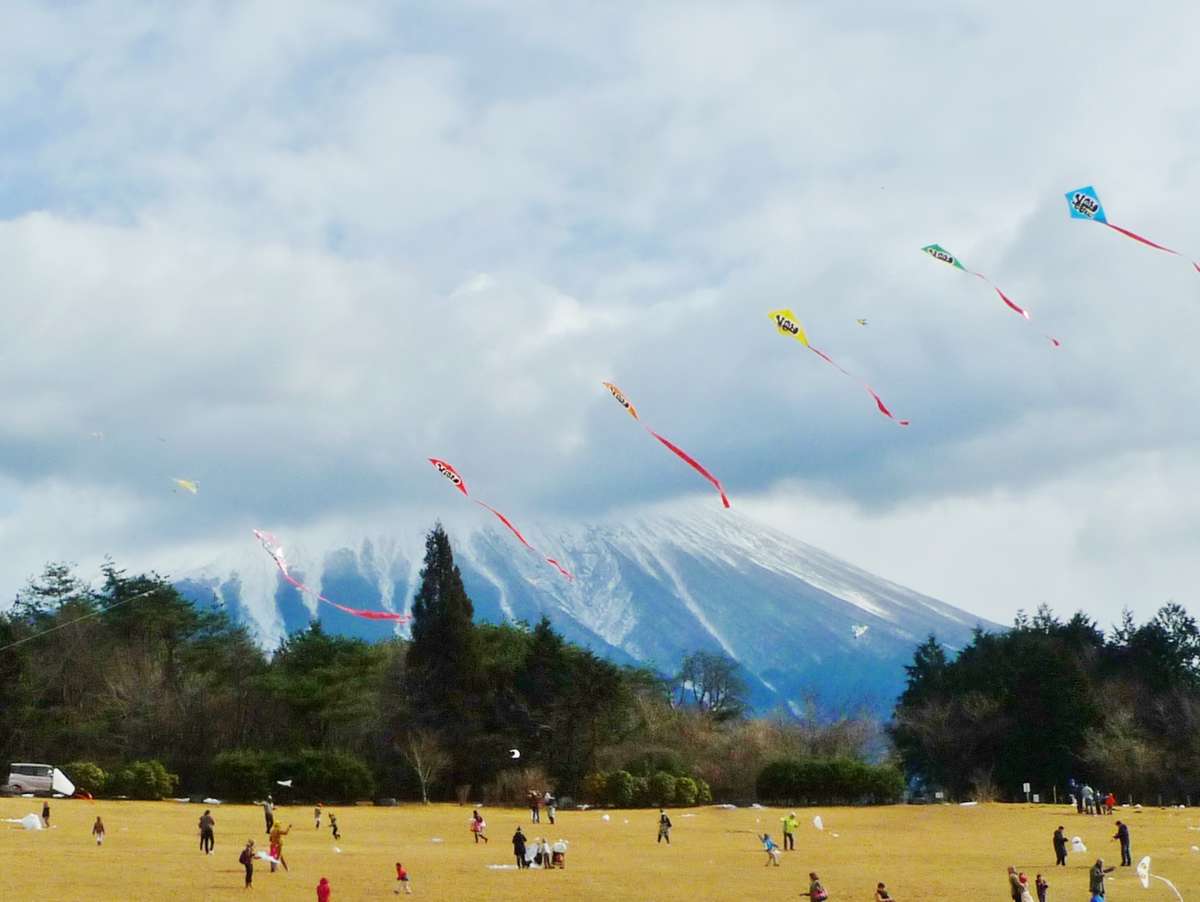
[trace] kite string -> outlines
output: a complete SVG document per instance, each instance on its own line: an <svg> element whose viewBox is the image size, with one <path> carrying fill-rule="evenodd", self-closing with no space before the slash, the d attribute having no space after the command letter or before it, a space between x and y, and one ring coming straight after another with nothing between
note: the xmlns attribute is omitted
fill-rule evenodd
<svg viewBox="0 0 1200 902"><path fill-rule="evenodd" d="M15 641L0 647L0 653L74 624L97 616L141 598L159 591L163 591L164 587L159 586L98 609L66 622L54 626L47 629Z"/></svg>

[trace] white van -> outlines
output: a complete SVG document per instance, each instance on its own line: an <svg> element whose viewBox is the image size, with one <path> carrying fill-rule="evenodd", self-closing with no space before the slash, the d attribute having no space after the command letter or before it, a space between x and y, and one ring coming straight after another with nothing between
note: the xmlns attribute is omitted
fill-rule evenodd
<svg viewBox="0 0 1200 902"><path fill-rule="evenodd" d="M74 794L75 790L74 784L57 768L49 765L30 763L14 763L10 765L7 788L16 793L42 793L47 794L58 793L68 797Z"/></svg>

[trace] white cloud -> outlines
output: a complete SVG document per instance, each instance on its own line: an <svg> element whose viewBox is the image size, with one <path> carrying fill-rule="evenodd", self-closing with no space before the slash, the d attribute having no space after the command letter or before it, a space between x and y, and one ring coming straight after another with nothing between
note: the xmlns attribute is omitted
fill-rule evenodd
<svg viewBox="0 0 1200 902"><path fill-rule="evenodd" d="M212 544L245 522L325 522L394 504L436 504L444 487L423 470L429 453L447 457L497 502L582 516L696 489L696 479L633 430L598 385L611 377L629 392L648 421L715 469L734 497L812 542L998 620L1043 599L1113 617L1122 603L1191 602L1185 548L1195 545L1200 429L1185 416L1200 388L1192 344L1200 322L1196 276L1184 263L1065 216L1061 192L1094 181L1117 222L1199 254L1196 100L1185 90L1200 74L1190 43L1200 12L1180 2L1166 14L1117 20L1086 5L864 4L850 17L839 4L619 3L564 11L558 4L449 3L428 9L264 2L191 7L90 4L15 10L0 40L0 114L15 127L0 151L0 266L5 274L0 345L0 477L8 487L0 587L55 558ZM881 419L855 384L771 335L764 312L783 303L798 310L816 344L870 382L913 427L902 432ZM1015 318L983 284L933 264L917 248L934 240L949 247L1035 312L1032 327ZM185 519L161 495L165 475L196 477L204 488Z"/></svg>

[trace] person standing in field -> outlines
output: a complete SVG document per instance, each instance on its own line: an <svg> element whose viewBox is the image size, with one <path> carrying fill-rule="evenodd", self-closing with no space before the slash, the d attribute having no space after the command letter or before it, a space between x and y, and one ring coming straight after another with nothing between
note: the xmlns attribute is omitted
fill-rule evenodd
<svg viewBox="0 0 1200 902"><path fill-rule="evenodd" d="M1102 859L1098 859L1090 871L1089 882L1089 890L1094 898L1104 899L1106 894L1105 887L1105 875L1115 870L1115 867L1111 867L1105 868Z"/></svg>
<svg viewBox="0 0 1200 902"><path fill-rule="evenodd" d="M319 830L321 825L322 807L320 803L318 802L314 809L314 815L315 829Z"/></svg>
<svg viewBox="0 0 1200 902"><path fill-rule="evenodd" d="M274 805L272 796L268 795L266 799L262 804L265 824L265 832L269 835L274 824Z"/></svg>
<svg viewBox="0 0 1200 902"><path fill-rule="evenodd" d="M546 791L544 798L544 803L546 808L549 821L551 825L555 824L557 805L557 801L550 791Z"/></svg>
<svg viewBox="0 0 1200 902"><path fill-rule="evenodd" d="M526 849L526 838L522 831L520 826L518 826L512 838L513 851L516 859L518 868L523 869L527 866L525 857Z"/></svg>
<svg viewBox="0 0 1200 902"><path fill-rule="evenodd" d="M657 842L660 843L665 839L668 845L670 844L670 832L672 825L671 821L664 809L660 809L658 824L658 831Z"/></svg>
<svg viewBox="0 0 1200 902"><path fill-rule="evenodd" d="M1048 883L1039 872L1036 877L1035 887L1037 892L1038 902L1046 902L1047 897Z"/></svg>
<svg viewBox="0 0 1200 902"><path fill-rule="evenodd" d="M332 838L336 840L340 840L340 833L337 821L337 815L333 812L329 812L329 820Z"/></svg>
<svg viewBox="0 0 1200 902"><path fill-rule="evenodd" d="M248 890L252 886L254 863L254 841L250 838L242 851L238 860L243 866L245 870L245 881L244 888Z"/></svg>
<svg viewBox="0 0 1200 902"><path fill-rule="evenodd" d="M1120 841L1121 857L1121 866L1132 866L1130 844L1130 836L1128 826L1120 820L1116 820L1117 831L1112 838Z"/></svg>
<svg viewBox="0 0 1200 902"><path fill-rule="evenodd" d="M792 812L782 819L783 849L795 851L795 832L799 823L795 812Z"/></svg>
<svg viewBox="0 0 1200 902"><path fill-rule="evenodd" d="M102 845L105 835L105 828L100 816L98 815L91 831L98 847Z"/></svg>
<svg viewBox="0 0 1200 902"><path fill-rule="evenodd" d="M1022 890L1020 882L1019 876L1014 866L1009 866L1007 870L1009 884L1010 898L1013 902L1021 902L1021 894Z"/></svg>
<svg viewBox="0 0 1200 902"><path fill-rule="evenodd" d="M535 824L540 823L540 809L541 799L536 790L530 789L528 792L529 800L529 804L531 812L531 823Z"/></svg>
<svg viewBox="0 0 1200 902"><path fill-rule="evenodd" d="M322 876L316 888L316 894L317 902L330 902L331 898L331 887L327 878Z"/></svg>
<svg viewBox="0 0 1200 902"><path fill-rule="evenodd" d="M1116 803L1116 799L1114 794L1110 791L1104 799L1104 804L1107 815L1113 815Z"/></svg>
<svg viewBox="0 0 1200 902"><path fill-rule="evenodd" d="M1064 831L1064 826L1060 825L1054 833L1052 841L1056 859L1056 866L1066 866L1067 860L1067 841Z"/></svg>
<svg viewBox="0 0 1200 902"><path fill-rule="evenodd" d="M214 846L214 831L215 821L212 816L210 810L205 810L204 814L199 818L198 826L200 833L200 850L206 854L212 854Z"/></svg>
<svg viewBox="0 0 1200 902"><path fill-rule="evenodd" d="M813 902L822 902L829 898L828 894L820 880L816 872L810 872L809 876L810 880L810 886L808 892L803 892L799 895L810 897Z"/></svg>
<svg viewBox="0 0 1200 902"><path fill-rule="evenodd" d="M1019 881L1021 888L1021 902L1033 902L1033 898L1030 892L1028 878L1023 872L1019 874Z"/></svg>
<svg viewBox="0 0 1200 902"><path fill-rule="evenodd" d="M50 824L50 808L48 801L44 801L41 817L44 827L48 829Z"/></svg>
<svg viewBox="0 0 1200 902"><path fill-rule="evenodd" d="M877 885L875 895L875 902L896 902L895 898L891 896L884 883L880 881Z"/></svg>

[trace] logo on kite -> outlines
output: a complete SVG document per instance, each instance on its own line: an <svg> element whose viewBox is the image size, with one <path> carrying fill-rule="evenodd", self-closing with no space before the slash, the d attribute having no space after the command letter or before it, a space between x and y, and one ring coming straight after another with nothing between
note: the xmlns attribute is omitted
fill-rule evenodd
<svg viewBox="0 0 1200 902"><path fill-rule="evenodd" d="M953 255L938 244L931 244L921 249L935 259L960 269L966 269Z"/></svg>
<svg viewBox="0 0 1200 902"><path fill-rule="evenodd" d="M460 490L464 495L468 494L465 482L452 465L438 459L433 458L429 458L430 463L446 478Z"/></svg>
<svg viewBox="0 0 1200 902"><path fill-rule="evenodd" d="M780 334L795 338L807 347L809 343L805 331L799 323L798 318L794 312L786 308L769 312L769 315L774 322Z"/></svg>
<svg viewBox="0 0 1200 902"><path fill-rule="evenodd" d="M608 389L616 401L628 411L633 418L639 419L636 409L616 385L610 382L601 383Z"/></svg>
<svg viewBox="0 0 1200 902"><path fill-rule="evenodd" d="M1095 190L1092 186L1087 186L1068 193L1065 196L1069 204L1070 212L1072 217L1102 222L1107 222L1105 213Z"/></svg>

